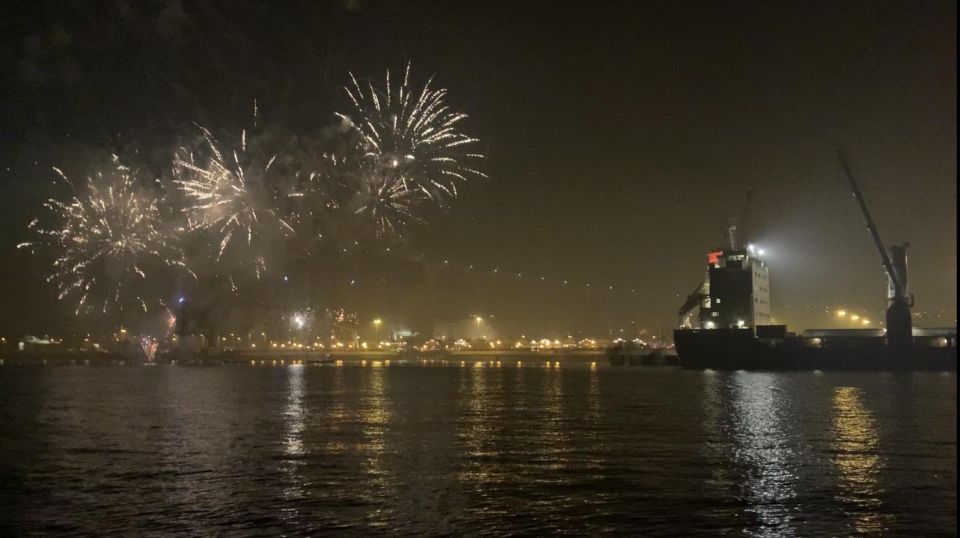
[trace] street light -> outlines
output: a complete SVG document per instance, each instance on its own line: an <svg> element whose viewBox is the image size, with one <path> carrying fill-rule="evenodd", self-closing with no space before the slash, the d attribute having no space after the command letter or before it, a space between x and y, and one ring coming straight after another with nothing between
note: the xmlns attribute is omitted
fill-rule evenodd
<svg viewBox="0 0 960 538"><path fill-rule="evenodd" d="M376 329L376 336L378 348L380 345L380 328L382 324L382 320L379 318L373 319L373 323Z"/></svg>

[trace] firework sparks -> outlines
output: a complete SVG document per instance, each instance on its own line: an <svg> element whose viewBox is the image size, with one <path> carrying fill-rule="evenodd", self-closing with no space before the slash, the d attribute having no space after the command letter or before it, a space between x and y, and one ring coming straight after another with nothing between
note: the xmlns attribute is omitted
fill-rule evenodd
<svg viewBox="0 0 960 538"><path fill-rule="evenodd" d="M290 315L288 319L289 319L291 329L298 331L303 331L311 326L314 316L312 310L308 309L295 312Z"/></svg>
<svg viewBox="0 0 960 538"><path fill-rule="evenodd" d="M333 322L337 327L356 327L359 323L359 317L357 313L348 311L342 308L337 308L339 309L328 310L328 314Z"/></svg>
<svg viewBox="0 0 960 538"><path fill-rule="evenodd" d="M351 73L352 85L344 88L352 108L350 112L337 114L360 141L359 146L363 154L361 180L365 184L360 190L358 214L367 213L374 217L380 234L397 234L411 221L418 204L428 202L443 206L457 195L457 183L484 176L474 165L484 157L467 149L478 141L460 131L460 123L468 116L452 110L446 102L446 89L432 89L430 80L419 90L411 86L409 63L400 83L392 86L388 70L383 87L368 82L365 89Z"/></svg>
<svg viewBox="0 0 960 538"><path fill-rule="evenodd" d="M405 188L402 182L388 178L379 178L363 182L358 196L361 205L354 213L365 216L373 222L379 235L386 235L401 236L409 224L422 222L415 212L418 206L422 201L415 192Z"/></svg>
<svg viewBox="0 0 960 538"><path fill-rule="evenodd" d="M189 201L185 209L188 230L207 230L215 232L217 237L216 262L220 261L229 246L244 242L247 249L244 258L253 260L255 272L258 280L267 267L263 252L254 252L247 258L255 237L265 239L273 236L276 230L283 236L294 230L276 211L267 183L269 173L277 155L270 156L262 165L248 153L246 132L242 132L240 147L229 152L222 151L218 142L207 129L201 128L208 154L206 161L200 162L192 152L182 148L175 159L174 168L177 178L174 182Z"/></svg>
<svg viewBox="0 0 960 538"><path fill-rule="evenodd" d="M53 170L74 189L73 198L67 202L50 199L45 205L55 217L59 228L44 228L36 218L28 226L42 237L39 241L19 244L18 248L38 246L49 247L57 253L47 280L56 284L60 300L77 297L76 313L95 309L94 303L100 303L100 312L105 313L113 307L123 311L133 305L147 312L148 303L158 302L142 292L149 275L161 267L174 267L190 273L181 250L169 240L169 235L161 231L161 217L156 198L139 192L134 174L114 156L112 169L90 176L78 189L58 168Z"/></svg>
<svg viewBox="0 0 960 538"><path fill-rule="evenodd" d="M156 339L148 336L141 336L139 341L144 358L147 362L154 362L159 343Z"/></svg>

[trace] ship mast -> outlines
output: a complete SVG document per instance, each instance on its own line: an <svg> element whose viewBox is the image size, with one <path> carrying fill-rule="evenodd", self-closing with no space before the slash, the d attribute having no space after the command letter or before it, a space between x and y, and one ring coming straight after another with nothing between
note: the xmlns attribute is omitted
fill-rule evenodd
<svg viewBox="0 0 960 538"><path fill-rule="evenodd" d="M745 204L743 210L738 218L734 217L729 217L726 229L726 238L728 242L730 250L738 250L739 245L738 236L739 229L741 238L746 235L747 225L747 220L749 216L750 208L753 192L748 190L745 195Z"/></svg>

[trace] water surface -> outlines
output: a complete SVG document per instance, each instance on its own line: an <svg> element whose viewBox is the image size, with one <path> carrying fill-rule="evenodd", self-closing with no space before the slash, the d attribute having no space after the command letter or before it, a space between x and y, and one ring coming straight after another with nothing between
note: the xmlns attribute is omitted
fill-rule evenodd
<svg viewBox="0 0 960 538"><path fill-rule="evenodd" d="M68 367L0 367L0 534L328 534L547 534L739 535L956 534L956 374L720 373L651 368L589 368L582 364L475 366L472 360L464 366L382 366Z"/></svg>

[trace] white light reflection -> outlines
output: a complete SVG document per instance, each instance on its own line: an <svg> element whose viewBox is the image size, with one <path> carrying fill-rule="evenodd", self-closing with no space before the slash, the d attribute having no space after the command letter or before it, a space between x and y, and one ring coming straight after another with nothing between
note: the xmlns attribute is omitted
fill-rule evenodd
<svg viewBox="0 0 960 538"><path fill-rule="evenodd" d="M387 384L387 368L373 367L362 371L361 390L363 395L358 417L362 425L362 441L357 448L363 459L363 466L371 498L392 498L393 480L392 474L385 465L386 437L392 416L391 406L386 394ZM385 524L389 517L390 509L384 509L371 515L373 525Z"/></svg>
<svg viewBox="0 0 960 538"><path fill-rule="evenodd" d="M733 395L735 459L748 465L751 471L744 478L746 487L745 498L749 505L747 511L755 515L759 527L747 530L749 534L757 536L781 536L787 534L796 534L792 514L792 501L797 495L796 491L797 479L795 472L797 455L793 452L799 441L791 438L787 425L791 422L788 394L781 386L784 377L778 374L740 373L733 376Z"/></svg>
<svg viewBox="0 0 960 538"><path fill-rule="evenodd" d="M602 410L600 400L600 392L598 372L594 365L590 367L590 383L587 401L587 409L589 412L590 424L594 426L598 426Z"/></svg>
<svg viewBox="0 0 960 538"><path fill-rule="evenodd" d="M282 463L282 469L285 477L283 489L283 497L290 501L301 499L305 496L304 485L305 481L299 469L303 464L304 448L303 437L305 428L306 414L303 403L304 393L303 367L297 366L286 367L288 386L287 399L283 414L284 433L283 440L283 449L284 459ZM298 512L295 510L284 512L284 519L296 518Z"/></svg>
<svg viewBox="0 0 960 538"><path fill-rule="evenodd" d="M602 471L605 465L604 456L601 448L607 441L607 434L601 426L602 422L603 410L598 374L596 368L589 368L589 384L586 395L585 404L583 411L585 415L584 422L587 427L583 434L581 442L590 448L582 452L580 457L572 458L573 463L578 465L582 477L598 481L605 480Z"/></svg>
<svg viewBox="0 0 960 538"><path fill-rule="evenodd" d="M305 422L305 413L303 405L303 378L304 368L300 366L292 366L287 368L288 380L288 394L284 414L285 433L284 440L284 453L289 456L294 456L298 457L304 455L303 440L303 434Z"/></svg>
<svg viewBox="0 0 960 538"><path fill-rule="evenodd" d="M460 371L460 392L463 405L460 411L461 417L461 429L458 433L468 460L460 474L460 480L473 483L482 488L505 481L509 478L505 467L490 464L490 460L501 456L493 443L501 435L496 431L503 419L504 407L501 382L502 371L478 367ZM493 375L494 382L490 383Z"/></svg>
<svg viewBox="0 0 960 538"><path fill-rule="evenodd" d="M562 370L552 369L544 374L544 400L543 404L546 417L542 422L543 427L539 434L542 442L538 443L543 452L541 456L549 471L558 471L567 469L569 465L568 456L570 449L570 441L567 429L564 424L565 420L563 405L564 395L562 378L563 374ZM556 473L552 482L561 484L569 482L568 474Z"/></svg>
<svg viewBox="0 0 960 538"><path fill-rule="evenodd" d="M328 456L338 456L350 451L350 446L345 441L348 437L344 435L345 425L354 423L355 418L352 411L348 410L345 400L347 395L353 395L355 388L347 386L344 378L347 374L343 368L333 368L332 373L332 386L324 391L327 398L323 406L316 409L319 414L313 425L324 433L323 438L327 439L322 451ZM337 360L335 364L342 366L343 360Z"/></svg>

